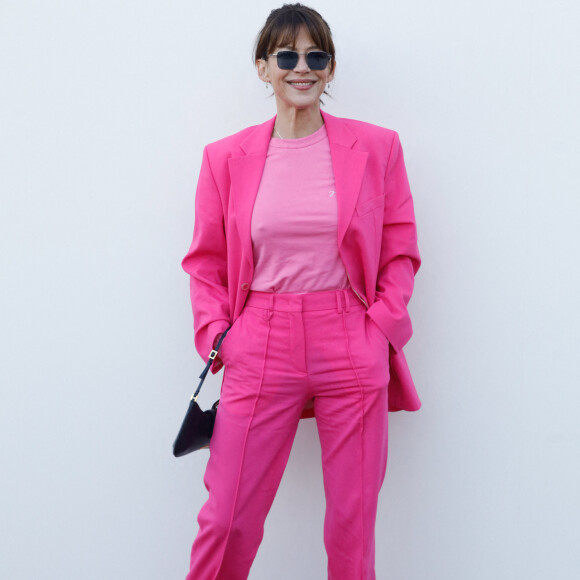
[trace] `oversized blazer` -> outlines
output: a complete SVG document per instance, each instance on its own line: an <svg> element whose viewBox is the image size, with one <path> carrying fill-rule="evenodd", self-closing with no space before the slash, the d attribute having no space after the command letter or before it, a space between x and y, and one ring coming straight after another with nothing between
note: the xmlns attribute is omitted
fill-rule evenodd
<svg viewBox="0 0 580 580"><path fill-rule="evenodd" d="M402 350L413 333L407 307L414 287L414 277L420 265L413 203L398 134L394 131L359 121L336 117L322 111L330 146L338 209L338 248L351 286L367 309L367 313L387 337L389 344L390 375L388 399L389 411L420 409L420 402ZM242 311L253 279L254 267L251 234L251 217L276 116L264 123L250 127L205 147L196 193L194 231L191 246L181 265L190 276L190 288L194 319L195 346L200 355L207 361L216 336L234 323ZM212 365L212 373L217 372L223 364L217 357ZM313 415L305 410L303 417Z"/></svg>

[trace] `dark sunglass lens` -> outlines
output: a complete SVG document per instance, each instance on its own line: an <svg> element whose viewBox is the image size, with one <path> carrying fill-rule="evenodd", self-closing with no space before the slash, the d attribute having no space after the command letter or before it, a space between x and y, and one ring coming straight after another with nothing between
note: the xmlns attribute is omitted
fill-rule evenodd
<svg viewBox="0 0 580 580"><path fill-rule="evenodd" d="M307 62L310 69L315 70L324 70L328 64L329 60L329 56L327 53L320 51L315 51L307 54Z"/></svg>
<svg viewBox="0 0 580 580"><path fill-rule="evenodd" d="M277 62L279 69L290 70L294 69L298 61L298 54L294 51L280 51L277 55Z"/></svg>

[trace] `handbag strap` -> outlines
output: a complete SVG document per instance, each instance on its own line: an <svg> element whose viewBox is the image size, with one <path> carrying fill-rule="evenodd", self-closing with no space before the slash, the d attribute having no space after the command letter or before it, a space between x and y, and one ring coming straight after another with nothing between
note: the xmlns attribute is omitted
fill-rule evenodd
<svg viewBox="0 0 580 580"><path fill-rule="evenodd" d="M205 367L199 377L200 381L198 386L195 392L191 397L192 400L197 401L198 396L202 386L208 373L211 366L218 353L220 347L224 339L231 327L230 326L223 332L219 340L214 349L210 352L209 359Z"/></svg>

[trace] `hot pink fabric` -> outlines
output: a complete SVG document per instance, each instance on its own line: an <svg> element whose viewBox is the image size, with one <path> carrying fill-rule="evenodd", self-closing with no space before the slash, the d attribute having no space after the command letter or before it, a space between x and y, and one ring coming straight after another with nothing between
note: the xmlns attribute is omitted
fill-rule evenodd
<svg viewBox="0 0 580 580"><path fill-rule="evenodd" d="M221 351L225 367L221 396L204 482L210 495L198 516L199 530L192 547L190 571L186 580L246 580L263 536L264 521L271 506L286 465L304 402L313 397L321 446L326 505L324 540L328 558L328 579L333 580L375 580L375 525L378 495L385 476L388 444L388 341L351 289L303 294L250 293L244 308L223 342Z"/></svg>
<svg viewBox="0 0 580 580"><path fill-rule="evenodd" d="M330 148L326 128L323 124L320 129L308 136L296 139L271 139L265 164L252 215L251 230L254 261L254 275L250 290L287 293L301 293L346 288L348 284L346 273L338 251L337 230L337 203Z"/></svg>
<svg viewBox="0 0 580 580"><path fill-rule="evenodd" d="M396 132L360 121L338 118L322 111L330 145L338 208L338 250L353 289L366 302L368 314L390 342L389 410L418 410L420 403L402 349L413 333L407 307L414 285L414 276L420 264L413 204L399 138ZM276 117L260 125L254 126L207 146L205 150L196 194L194 235L190 249L183 261L183 268L189 273L194 319L195 343L199 354L207 361L215 337L240 317L254 276L254 262L251 237L251 217ZM220 362L213 362L212 373L219 370Z"/></svg>

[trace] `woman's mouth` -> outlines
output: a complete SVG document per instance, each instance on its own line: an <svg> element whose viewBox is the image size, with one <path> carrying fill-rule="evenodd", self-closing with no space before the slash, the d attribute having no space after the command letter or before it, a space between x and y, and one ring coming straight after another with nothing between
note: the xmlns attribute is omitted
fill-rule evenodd
<svg viewBox="0 0 580 580"><path fill-rule="evenodd" d="M288 85L289 84L294 88L298 90L307 90L312 87L315 83L315 81L288 81Z"/></svg>

